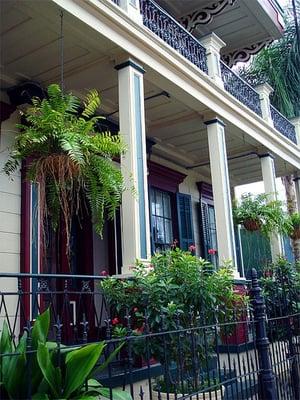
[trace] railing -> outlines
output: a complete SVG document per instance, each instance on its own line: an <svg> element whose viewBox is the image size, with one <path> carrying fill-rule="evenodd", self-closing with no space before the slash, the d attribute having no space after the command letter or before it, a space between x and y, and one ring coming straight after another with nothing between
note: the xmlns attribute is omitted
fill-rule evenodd
<svg viewBox="0 0 300 400"><path fill-rule="evenodd" d="M2 287L7 289L0 292L0 330L7 321L10 338L14 341L12 352L6 349L0 356L0 369L5 367L7 357L18 357L19 351L13 351L24 329L28 335L26 348L28 353L28 369L22 365L26 372L26 380L17 385L27 385L27 398L32 398L34 385L28 384L34 380L32 365L37 366L33 359L36 353L31 336L34 319L47 308L50 308L51 319L48 340L53 342L49 349L58 353L52 362L62 362L66 349L62 344L71 346L76 335L76 343L83 344L105 339L106 345L105 353L98 362L102 363L123 342L123 347L115 359L109 359L107 367L95 376L106 387L112 388L119 387L131 394L132 399L146 400L171 399L214 400L225 399L238 400L279 399L294 400L299 398L300 366L300 326L299 293L289 290L284 275L282 291L277 291L277 302L270 298L266 305L254 271L247 290L252 299L252 307L237 304L235 309L224 319L204 315L202 310L190 309L188 315L179 312L158 315L157 331L151 330L147 313L141 313L138 318L131 309L120 315L109 315L98 284L100 277L79 276L0 274ZM4 383L0 389L0 397L6 400L5 386L8 375L4 374ZM108 390L107 397L113 399L113 393ZM14 372L12 362L9 374ZM102 303L105 314L100 311ZM223 315L222 310L218 310L219 316Z"/></svg>
<svg viewBox="0 0 300 400"><path fill-rule="evenodd" d="M289 139L296 144L297 144L296 134L295 127L290 121L279 112L276 108L271 105L271 115L274 125L275 128L283 135Z"/></svg>
<svg viewBox="0 0 300 400"><path fill-rule="evenodd" d="M258 93L245 81L231 70L224 62L220 61L220 64L222 79L224 83L224 88L231 94L241 102L253 111L260 116L262 116L261 109L260 101L260 97Z"/></svg>
<svg viewBox="0 0 300 400"><path fill-rule="evenodd" d="M195 65L201 70L207 74L208 72L206 54L206 49L201 45L197 39L193 36L173 18L168 14L158 5L153 0L140 0L141 13L142 13L144 25L174 49Z"/></svg>

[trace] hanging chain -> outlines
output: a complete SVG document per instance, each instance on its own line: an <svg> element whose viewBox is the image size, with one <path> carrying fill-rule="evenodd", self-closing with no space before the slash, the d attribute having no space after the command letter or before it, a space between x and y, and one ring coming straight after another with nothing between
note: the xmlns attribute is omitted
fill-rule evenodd
<svg viewBox="0 0 300 400"><path fill-rule="evenodd" d="M60 84L62 93L64 90L64 41L63 26L64 18L63 20L64 14L63 16L63 11L61 11L60 16L61 20L60 29L60 64L61 69L60 74L60 79L61 83Z"/></svg>

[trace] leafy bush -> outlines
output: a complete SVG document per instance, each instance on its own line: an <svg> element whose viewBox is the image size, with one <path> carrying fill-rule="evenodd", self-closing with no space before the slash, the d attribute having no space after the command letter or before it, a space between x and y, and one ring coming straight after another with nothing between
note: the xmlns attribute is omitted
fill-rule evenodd
<svg viewBox="0 0 300 400"><path fill-rule="evenodd" d="M138 264L134 269L134 278L129 280L122 280L110 277L102 281L101 286L111 310L112 322L114 328L113 333L119 336L127 332L121 329L127 326L127 314L131 315L131 326L134 330L134 334L141 335L145 332L154 332L183 330L193 326L214 325L217 319L220 323L233 315L235 306L242 303L241 297L234 292L232 271L228 265L214 272L213 266L206 261L180 249L176 248L165 252L154 254L150 265ZM158 336L150 339L148 357L153 357L163 364L175 362L179 362L180 353L184 360L186 372L192 368L192 357L191 340L188 336L183 334L178 344L178 334L171 333L162 339ZM215 336L200 329L194 331L195 357L201 362L212 347ZM138 348L137 353L145 354L145 346L142 338L136 341ZM167 361L164 349L167 349Z"/></svg>
<svg viewBox="0 0 300 400"><path fill-rule="evenodd" d="M233 217L236 224L242 224L247 230L260 230L262 234L268 237L273 233L289 234L291 227L291 223L283 211L281 202L276 200L270 201L268 194L260 194L255 196L250 193L242 195L239 205L237 202L233 205Z"/></svg>
<svg viewBox="0 0 300 400"><path fill-rule="evenodd" d="M104 342L91 344L75 348L69 348L62 345L58 346L56 342L47 342L50 320L50 313L48 309L42 314L38 316L33 326L30 341L30 351L28 351L29 341L27 331L23 335L16 346L10 335L8 326L5 320L0 339L0 375L2 379L0 387L1 398L7 398L15 400L31 398L36 399L99 399L100 395L110 398L110 391L102 386L100 382L91 378L92 374L104 370L118 352L121 346L111 353L104 363L95 368L106 346ZM113 400L130 400L131 396L125 391L113 390Z"/></svg>
<svg viewBox="0 0 300 400"><path fill-rule="evenodd" d="M284 258L278 258L277 262L265 269L263 276L260 280L260 285L263 290L269 322L268 326L271 340L289 337L295 331L299 333L300 327L299 317L300 313L300 272L299 263L293 264L289 262ZM289 318L284 318L287 316L292 316ZM277 322L278 317L282 317Z"/></svg>

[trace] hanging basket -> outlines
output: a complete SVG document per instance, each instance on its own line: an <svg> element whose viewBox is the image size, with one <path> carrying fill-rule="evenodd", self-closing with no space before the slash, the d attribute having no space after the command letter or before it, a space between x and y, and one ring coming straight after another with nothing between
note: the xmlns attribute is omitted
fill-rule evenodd
<svg viewBox="0 0 300 400"><path fill-rule="evenodd" d="M300 227L296 227L298 228L294 228L293 232L290 235L291 239L295 240L299 240L300 238Z"/></svg>
<svg viewBox="0 0 300 400"><path fill-rule="evenodd" d="M261 221L253 219L246 219L243 223L244 226L246 230L251 231L259 231L261 227Z"/></svg>

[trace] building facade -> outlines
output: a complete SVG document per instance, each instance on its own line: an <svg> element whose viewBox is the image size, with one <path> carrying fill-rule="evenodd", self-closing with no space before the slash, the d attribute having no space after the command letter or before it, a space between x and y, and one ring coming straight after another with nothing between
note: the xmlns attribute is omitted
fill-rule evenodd
<svg viewBox="0 0 300 400"><path fill-rule="evenodd" d="M6 162L10 146L17 132L16 123L20 121L20 111L33 95L40 95L50 83L60 82L63 55L64 89L82 97L86 89L95 88L101 93L102 109L98 111L107 117L102 128L121 133L128 149L119 162L128 188L134 183L137 196L130 189L124 192L121 208L114 221L105 223L103 240L96 235L88 214L83 224L74 227L71 240L72 272L79 274L100 274L104 269L111 274L128 274L136 259L148 261L154 251L169 248L175 240L182 249L195 245L195 253L219 265L225 260L232 260L237 280L244 276L237 233L232 220L232 196L235 186L263 180L266 192L276 196L275 177L298 173L300 169L300 121L289 121L270 104L271 88L266 84L253 89L231 69L236 62L245 60L283 33L282 11L275 0L253 0L250 7L246 0L192 1L144 0L74 0L18 1L2 1L2 53L0 167ZM46 257L41 255L39 236L38 189L24 180L21 171L10 180L4 175L0 174L0 251L2 272L69 273L69 267L65 259L63 231L50 238ZM282 253L281 238L272 237L272 257Z"/></svg>

